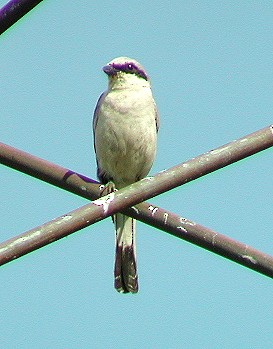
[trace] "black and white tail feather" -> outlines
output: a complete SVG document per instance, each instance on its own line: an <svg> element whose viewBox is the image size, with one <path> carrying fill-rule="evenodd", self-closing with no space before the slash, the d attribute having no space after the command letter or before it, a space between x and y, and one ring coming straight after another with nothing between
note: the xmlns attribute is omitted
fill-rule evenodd
<svg viewBox="0 0 273 349"><path fill-rule="evenodd" d="M116 251L115 260L114 275L115 279L114 284L118 292L125 293L138 293L138 277L137 273L136 252L136 221L132 218L119 213L114 216L114 220L116 229Z"/></svg>

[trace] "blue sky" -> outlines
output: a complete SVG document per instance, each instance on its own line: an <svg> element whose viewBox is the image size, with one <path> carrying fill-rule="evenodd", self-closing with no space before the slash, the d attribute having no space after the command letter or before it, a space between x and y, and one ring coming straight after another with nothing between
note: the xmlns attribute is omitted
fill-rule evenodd
<svg viewBox="0 0 273 349"><path fill-rule="evenodd" d="M93 111L99 95L107 88L107 78L100 68L114 57L125 55L140 60L150 76L161 119L157 158L151 173L155 173L271 124L273 107L272 86L273 3L269 1L181 1L171 2L99 1L95 6L89 1L74 2L45 0L23 19L1 36L0 141L93 178L96 173L91 124ZM7 348L221 348L272 348L273 336L272 327L273 323L272 280L209 252L138 222L138 257L140 292L136 295L120 295L113 288L114 229L111 220L107 219L4 266L1 270L1 346ZM272 230L273 198L272 194L273 150L269 149L259 154L157 197L151 202L263 251L273 255ZM0 231L3 241L88 203L84 199L5 167L0 166L1 223ZM7 1L0 1L1 8Z"/></svg>

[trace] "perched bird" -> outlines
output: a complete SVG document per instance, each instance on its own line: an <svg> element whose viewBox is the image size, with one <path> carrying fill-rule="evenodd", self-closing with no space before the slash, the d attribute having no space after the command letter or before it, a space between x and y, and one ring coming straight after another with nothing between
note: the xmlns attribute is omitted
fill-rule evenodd
<svg viewBox="0 0 273 349"><path fill-rule="evenodd" d="M93 122L94 142L97 164L97 174L99 179L105 186L104 195L113 191L127 186L145 177L151 168L155 157L157 144L157 133L159 126L159 118L155 102L153 97L149 78L144 69L136 60L126 57L120 57L113 60L103 67L103 71L108 75L108 89L100 96L95 109ZM116 251L114 272L115 280L114 284L118 292L125 293L138 293L138 280L136 260L136 221L130 217L117 213L114 218L116 233Z"/></svg>

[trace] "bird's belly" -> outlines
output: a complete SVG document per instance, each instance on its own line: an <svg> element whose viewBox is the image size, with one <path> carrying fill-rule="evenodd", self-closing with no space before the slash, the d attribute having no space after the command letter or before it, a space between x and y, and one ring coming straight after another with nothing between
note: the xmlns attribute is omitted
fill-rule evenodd
<svg viewBox="0 0 273 349"><path fill-rule="evenodd" d="M149 115L144 119L132 116L128 117L110 117L100 121L103 123L96 129L100 131L101 135L97 135L100 140L99 144L96 143L97 158L99 159L99 167L108 177L112 178L118 188L128 185L140 179L145 177L148 173L154 161L156 150L156 136L155 115Z"/></svg>

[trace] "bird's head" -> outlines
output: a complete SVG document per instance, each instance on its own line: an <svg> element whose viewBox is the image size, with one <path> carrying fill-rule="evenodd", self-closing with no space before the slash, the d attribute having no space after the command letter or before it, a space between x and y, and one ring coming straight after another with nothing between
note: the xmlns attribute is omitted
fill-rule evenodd
<svg viewBox="0 0 273 349"><path fill-rule="evenodd" d="M103 71L108 75L109 79L109 88L125 88L129 86L150 86L149 78L144 69L136 60L126 57L118 57L109 62L106 66L103 67Z"/></svg>

